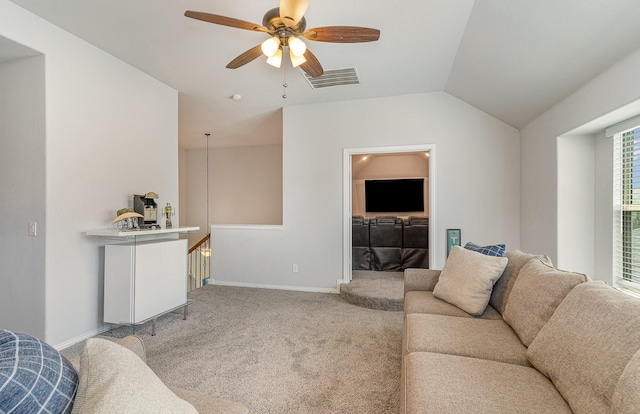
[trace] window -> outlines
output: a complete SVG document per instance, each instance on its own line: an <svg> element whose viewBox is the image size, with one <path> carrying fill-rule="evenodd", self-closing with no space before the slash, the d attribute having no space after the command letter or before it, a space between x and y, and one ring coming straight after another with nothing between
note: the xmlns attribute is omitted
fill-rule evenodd
<svg viewBox="0 0 640 414"><path fill-rule="evenodd" d="M608 135L613 135L614 139L614 277L614 284L640 293L640 118L635 118L606 130Z"/></svg>

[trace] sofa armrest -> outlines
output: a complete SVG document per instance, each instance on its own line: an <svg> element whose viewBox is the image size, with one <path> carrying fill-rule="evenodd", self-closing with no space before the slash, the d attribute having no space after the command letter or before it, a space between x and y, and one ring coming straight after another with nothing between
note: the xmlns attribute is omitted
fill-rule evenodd
<svg viewBox="0 0 640 414"><path fill-rule="evenodd" d="M114 342L132 351L142 359L146 364L147 360L146 355L146 351L143 343L141 339L137 336L133 335L128 336L120 339Z"/></svg>
<svg viewBox="0 0 640 414"><path fill-rule="evenodd" d="M418 268L409 268L404 271L404 291L405 295L409 291L432 291L438 281L441 270L426 269Z"/></svg>
<svg viewBox="0 0 640 414"><path fill-rule="evenodd" d="M136 336L131 335L120 339L114 342L126 348L132 350L136 354L146 363L146 351L143 344L141 339ZM73 366L77 372L80 372L80 355L77 355L69 359L69 361Z"/></svg>

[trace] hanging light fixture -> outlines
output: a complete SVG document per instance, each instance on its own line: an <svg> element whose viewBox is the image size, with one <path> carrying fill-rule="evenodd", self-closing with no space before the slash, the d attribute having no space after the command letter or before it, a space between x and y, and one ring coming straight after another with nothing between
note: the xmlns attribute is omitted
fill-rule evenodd
<svg viewBox="0 0 640 414"><path fill-rule="evenodd" d="M288 39L288 45L290 49L291 53L297 57L303 56L306 51L306 44L300 39L297 37L293 36Z"/></svg>
<svg viewBox="0 0 640 414"><path fill-rule="evenodd" d="M282 49L278 48L276 52L271 56L267 58L267 63L277 68L280 68L282 60Z"/></svg>
<svg viewBox="0 0 640 414"><path fill-rule="evenodd" d="M280 40L276 35L264 41L261 45L261 49L264 55L270 58L274 56L280 48L281 42L280 44Z"/></svg>
<svg viewBox="0 0 640 414"><path fill-rule="evenodd" d="M294 68L306 62L306 58L302 55L299 55L299 56L294 53L293 49L290 48L290 58L292 65Z"/></svg>

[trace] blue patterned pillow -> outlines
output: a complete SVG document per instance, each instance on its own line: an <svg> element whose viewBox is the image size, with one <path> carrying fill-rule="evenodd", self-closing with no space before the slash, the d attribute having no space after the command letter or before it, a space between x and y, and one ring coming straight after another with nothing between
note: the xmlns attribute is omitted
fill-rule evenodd
<svg viewBox="0 0 640 414"><path fill-rule="evenodd" d="M78 376L76 371L70 363L57 351L49 345L30 335L0 330L0 413L71 413L78 384Z"/></svg>
<svg viewBox="0 0 640 414"><path fill-rule="evenodd" d="M471 242L469 242L463 247L466 249L481 253L490 256L501 257L505 257L505 244L500 244L484 246L481 246Z"/></svg>

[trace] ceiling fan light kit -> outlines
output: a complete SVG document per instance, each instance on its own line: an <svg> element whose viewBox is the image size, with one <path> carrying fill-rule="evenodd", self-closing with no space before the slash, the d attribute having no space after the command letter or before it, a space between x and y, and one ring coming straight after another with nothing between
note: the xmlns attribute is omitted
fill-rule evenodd
<svg viewBox="0 0 640 414"><path fill-rule="evenodd" d="M274 36L275 37L271 37L264 41L261 45L261 49L264 55L268 57L270 57L274 56L277 51L279 50L280 46L280 42L279 38Z"/></svg>
<svg viewBox="0 0 640 414"><path fill-rule="evenodd" d="M290 58L292 65L294 68L306 63L306 58L302 55L297 56L293 50L294 49L290 49Z"/></svg>
<svg viewBox="0 0 640 414"><path fill-rule="evenodd" d="M297 57L299 57L303 56L306 51L306 45L303 41L296 37L292 37L288 39L288 45L290 49L291 53Z"/></svg>
<svg viewBox="0 0 640 414"><path fill-rule="evenodd" d="M306 21L304 16L310 0L280 0L279 7L269 10L264 16L262 25L224 16L194 11L186 11L185 16L191 18L220 25L247 30L262 32L269 34L270 38L243 53L230 62L226 67L232 69L236 69L254 60L261 55L267 56L267 64L280 68L282 60L283 48L287 46L293 67L301 67L306 74L314 78L322 75L324 71L319 61L300 38L304 36L307 40L337 43L356 43L378 41L381 32L376 29L348 26L334 26L320 27L306 30Z"/></svg>
<svg viewBox="0 0 640 414"><path fill-rule="evenodd" d="M272 56L268 57L267 62L268 64L277 68L280 68L282 60L282 49L278 48L276 51Z"/></svg>

